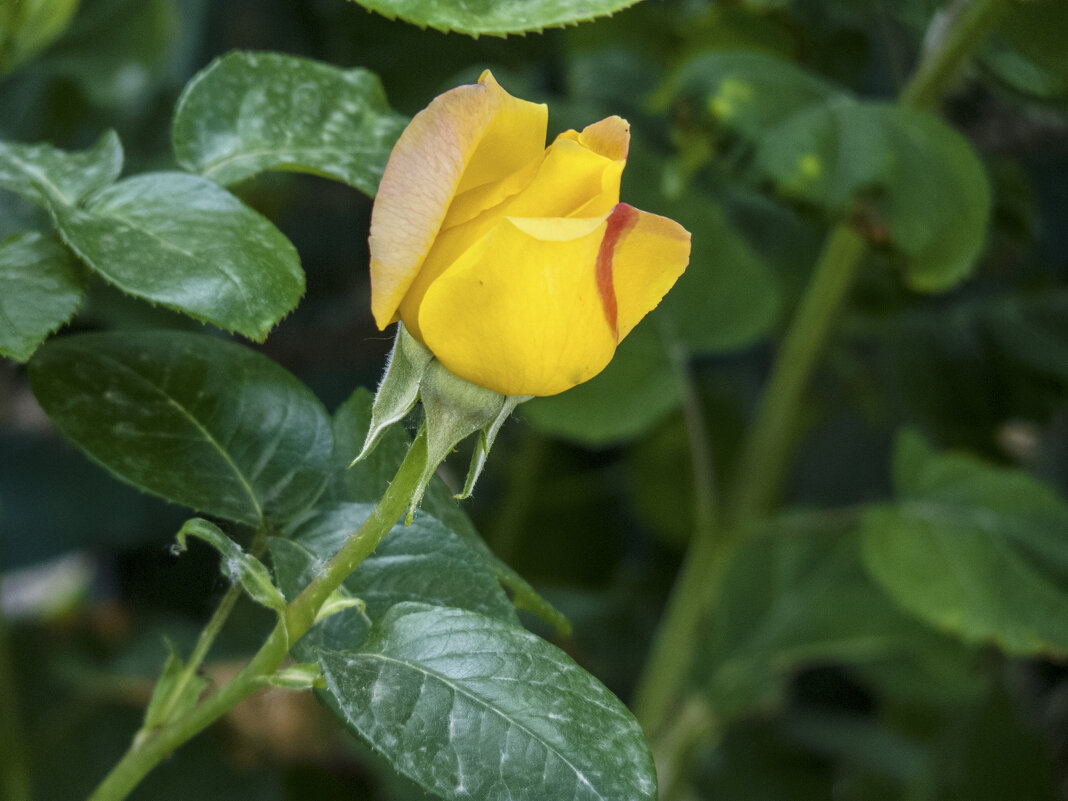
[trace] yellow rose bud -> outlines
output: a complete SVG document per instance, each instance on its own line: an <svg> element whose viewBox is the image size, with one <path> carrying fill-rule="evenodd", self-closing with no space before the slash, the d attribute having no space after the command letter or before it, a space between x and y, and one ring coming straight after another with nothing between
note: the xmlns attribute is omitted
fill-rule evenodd
<svg viewBox="0 0 1068 801"><path fill-rule="evenodd" d="M453 374L505 396L551 396L594 377L609 363L619 342L655 306L683 272L689 260L690 234L677 223L619 202L620 180L629 146L629 124L612 116L581 131L565 131L546 149L547 107L514 98L502 89L487 70L476 84L459 87L443 94L415 116L395 146L383 176L372 215L370 242L373 315L380 330L397 320Z"/></svg>

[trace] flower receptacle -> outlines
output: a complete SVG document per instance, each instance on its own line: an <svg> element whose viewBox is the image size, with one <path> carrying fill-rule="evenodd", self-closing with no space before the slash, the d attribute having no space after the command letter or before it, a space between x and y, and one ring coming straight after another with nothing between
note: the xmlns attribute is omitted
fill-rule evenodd
<svg viewBox="0 0 1068 801"><path fill-rule="evenodd" d="M402 323L398 325L394 346L373 403L371 419L363 446L353 464L366 457L373 449L387 428L405 418L419 400L422 404L427 453L423 473L409 503L405 523L410 523L436 469L461 441L475 432L479 432L463 490L455 496L458 500L469 497L482 470L497 434L506 419L519 404L528 400L531 396L507 396L485 388L453 374L407 331Z"/></svg>

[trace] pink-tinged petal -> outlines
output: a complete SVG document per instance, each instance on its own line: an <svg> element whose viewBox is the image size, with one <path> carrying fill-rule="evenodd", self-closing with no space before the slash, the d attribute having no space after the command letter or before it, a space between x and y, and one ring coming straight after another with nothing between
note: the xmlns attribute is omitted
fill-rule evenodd
<svg viewBox="0 0 1068 801"><path fill-rule="evenodd" d="M426 109L416 115L398 140L383 175L372 214L370 242L371 256L372 312L380 330L395 319L396 311L432 245L455 195L511 175L543 156L547 118L547 107L512 97L500 87L487 70L476 85L460 86L436 98Z"/></svg>
<svg viewBox="0 0 1068 801"><path fill-rule="evenodd" d="M542 157L545 149L547 129L547 106L515 98L502 89L488 69L481 76L479 85L484 87L490 100L492 119L482 135L463 172L456 195L487 184L502 180Z"/></svg>

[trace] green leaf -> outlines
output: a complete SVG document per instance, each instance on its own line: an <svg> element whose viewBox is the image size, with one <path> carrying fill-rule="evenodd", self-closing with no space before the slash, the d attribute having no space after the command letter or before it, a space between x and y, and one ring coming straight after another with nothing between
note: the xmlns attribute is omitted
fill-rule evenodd
<svg viewBox="0 0 1068 801"><path fill-rule="evenodd" d="M430 604L468 609L509 622L517 622L515 612L489 566L473 552L460 537L439 521L425 513L417 516L411 525L396 525L378 547L343 584L351 595L366 601L367 615L373 620L379 620L390 607L404 601L417 601ZM284 564L276 562L280 583L289 599L295 597L365 521L374 507L370 504L345 503L320 506L288 526L285 539L273 538L270 545L272 555L286 551ZM343 647L342 643L328 643L333 648Z"/></svg>
<svg viewBox="0 0 1068 801"><path fill-rule="evenodd" d="M715 123L750 140L757 140L770 129L806 108L841 93L830 84L787 61L764 53L743 50L706 52L691 59L674 72L658 94L659 105L666 105L667 101L696 103L699 113L706 115Z"/></svg>
<svg viewBox="0 0 1068 801"><path fill-rule="evenodd" d="M51 210L64 241L97 273L128 294L165 305L201 320L261 342L273 326L297 305L304 291L304 277L295 248L270 222L241 203L237 198L206 179L180 173L148 173L117 183L90 198L84 208L57 204Z"/></svg>
<svg viewBox="0 0 1068 801"><path fill-rule="evenodd" d="M372 396L366 389L360 388L335 412L334 423L336 477L325 494L328 498L340 501L371 503L378 501L408 451L409 439L399 425L388 428L373 452L366 458L346 469L363 445L371 418ZM424 498L422 511L439 521L463 540L466 544L493 572L502 585L511 592L514 605L537 616L554 627L562 635L570 634L570 625L566 617L546 600L524 579L491 551L454 498L451 490L438 478L431 482Z"/></svg>
<svg viewBox="0 0 1068 801"><path fill-rule="evenodd" d="M65 436L116 477L144 491L212 515L258 527L266 521L283 522L312 504L323 489L333 450L328 416L315 396L293 376L263 356L237 344L204 335L173 332L124 332L73 336L48 342L29 363L33 390L42 407Z"/></svg>
<svg viewBox="0 0 1068 801"><path fill-rule="evenodd" d="M74 153L58 149L46 144L25 144L0 142L0 188L14 192L47 209L53 204L74 205L86 197L112 184L121 172L123 161L123 149L115 131L108 131L88 150Z"/></svg>
<svg viewBox="0 0 1068 801"><path fill-rule="evenodd" d="M1068 24L1068 5L1058 0L1031 0L1014 4L1010 13L1004 14L984 45L980 60L983 65L1016 91L1032 97L1054 100L1068 98L1068 50L1065 46L1064 33Z"/></svg>
<svg viewBox="0 0 1068 801"><path fill-rule="evenodd" d="M604 371L589 381L559 395L535 399L521 406L517 416L543 432L591 446L605 446L627 441L640 436L667 416L679 404L680 390L668 354L653 319L646 319L621 343L612 361Z"/></svg>
<svg viewBox="0 0 1068 801"><path fill-rule="evenodd" d="M322 650L319 654L329 692L347 724L387 757L395 769L444 799L603 799L653 799L657 790L652 759L637 722L611 693L558 649L520 628L465 610L405 604L393 607L360 649L346 652Z"/></svg>
<svg viewBox="0 0 1068 801"><path fill-rule="evenodd" d="M9 72L38 53L64 32L79 4L79 0L21 0L0 7L0 75Z"/></svg>
<svg viewBox="0 0 1068 801"><path fill-rule="evenodd" d="M323 619L296 645L296 652L301 659L313 660L316 648L350 649L365 638L373 622L382 618L392 606L405 601L418 601L435 605L467 609L511 623L518 623L515 612L488 562L470 548L461 537L424 511L408 526L397 524L378 547L342 584L343 593L361 600L364 608L343 609ZM342 503L321 505L302 518L293 522L283 537L270 538L269 547L278 583L288 599L294 599L369 516L373 504Z"/></svg>
<svg viewBox="0 0 1068 801"><path fill-rule="evenodd" d="M687 270L664 299L654 318L644 324L655 325L658 321L671 339L684 345L690 354L727 351L748 345L766 333L776 321L780 305L780 291L774 275L766 262L755 254L743 237L739 235L720 206L693 191L676 201L658 204L657 213L673 218L692 232L695 244Z"/></svg>
<svg viewBox="0 0 1068 801"><path fill-rule="evenodd" d="M184 663L178 655L172 643L167 640L168 655L161 674L154 687L152 695L144 716L144 728L151 729L163 726L193 708L200 696L209 685L209 680L196 674L186 675ZM172 702L172 695L177 687L179 694ZM185 684L179 688L178 685L184 676Z"/></svg>
<svg viewBox="0 0 1068 801"><path fill-rule="evenodd" d="M991 209L991 192L983 165L965 139L932 115L907 108L875 103L862 103L840 97L801 112L783 122L759 141L755 168L788 197L820 206L837 218L849 218L875 242L890 242L905 258L905 280L912 289L928 292L945 291L969 275L985 244L985 232Z"/></svg>
<svg viewBox="0 0 1068 801"><path fill-rule="evenodd" d="M991 466L966 455L934 453L917 435L906 433L899 438L894 465L897 502L872 509L865 516L862 534L865 568L903 608L935 627L972 643L994 643L1007 652L1025 655L1068 652L1068 537L1068 507L1053 491L1020 471Z"/></svg>
<svg viewBox="0 0 1068 801"><path fill-rule="evenodd" d="M538 32L548 27L559 27L609 15L635 4L639 0L468 0L462 3L451 0L356 0L362 5L391 19L398 18L424 28L428 27L445 32L453 31L477 36L485 34L502 36L513 33Z"/></svg>
<svg viewBox="0 0 1068 801"><path fill-rule="evenodd" d="M378 77L364 69L342 70L329 65L277 53L234 52L217 59L190 81L177 104L172 134L177 161L185 168L227 186L269 169L311 173L342 181L373 197L393 145L408 121L390 109Z"/></svg>
<svg viewBox="0 0 1068 801"><path fill-rule="evenodd" d="M806 666L828 662L858 664L875 663L925 648L934 638L890 600L864 571L854 530L842 530L833 517L812 513L781 518L768 523L743 546L728 568L722 591L706 624L705 649L700 659L703 687L718 716L728 718L781 703L790 674Z"/></svg>
<svg viewBox="0 0 1068 801"><path fill-rule="evenodd" d="M768 331L778 317L780 294L777 281L768 263L756 254L746 239L728 218L723 206L695 188L688 188L680 193L666 191L665 175L672 171L672 165L658 152L643 142L640 132L635 132L623 181L623 196L639 206L675 220L691 232L693 242L689 266L652 315L640 324L642 328L659 326L667 342L684 345L689 354L725 351L750 344Z"/></svg>
<svg viewBox="0 0 1068 801"><path fill-rule="evenodd" d="M372 622L366 613L366 604L355 604L321 616L312 628L292 646L292 653L296 658L307 661L316 660L316 648L326 645L338 648L351 648L363 641L370 630ZM282 537L273 537L267 542L275 577L285 596L291 601L309 584L322 569L330 554L321 557L302 544ZM340 594L350 593L347 586L343 585ZM351 582L355 573L345 581ZM329 598L324 607L332 603Z"/></svg>
<svg viewBox="0 0 1068 801"><path fill-rule="evenodd" d="M220 565L221 572L233 583L241 586L252 600L283 615L287 602L278 587L274 585L269 571L258 559L246 552L215 525L199 517L186 521L177 534L176 553L186 551L188 535L202 540L218 551L222 558Z"/></svg>
<svg viewBox="0 0 1068 801"><path fill-rule="evenodd" d="M353 461L362 448L371 420L373 399L370 391L360 386L336 411L333 418L335 449L335 468L334 477L323 499L357 503L376 503L385 491L407 452L410 442L402 424L390 426L384 432L376 447L367 457L357 462Z"/></svg>
<svg viewBox="0 0 1068 801"><path fill-rule="evenodd" d="M0 298L0 354L21 362L26 361L47 336L68 321L81 304L84 294L86 275L69 251L54 239L35 232L12 235L0 243L0 285L4 286Z"/></svg>

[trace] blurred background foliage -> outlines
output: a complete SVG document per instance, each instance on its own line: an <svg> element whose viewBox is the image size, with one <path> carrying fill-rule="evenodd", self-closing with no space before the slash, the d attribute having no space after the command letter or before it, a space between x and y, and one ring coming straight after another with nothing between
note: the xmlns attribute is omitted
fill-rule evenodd
<svg viewBox="0 0 1068 801"><path fill-rule="evenodd" d="M630 699L659 615L701 508L692 466L706 458L723 489L776 346L832 224L847 220L873 243L809 395L778 515L761 526L730 566L719 601L702 628L682 741L659 746L673 755L660 780L675 797L742 799L1068 799L1068 515L1061 499L1068 488L1068 7L1057 0L1015 1L943 105L945 124L889 106L913 70L939 4L931 0L855 3L844 0L648 0L605 19L518 37L471 37L422 29L339 0L29 0L0 7L0 139L81 150L113 127L126 147L126 174L176 167L169 136L175 100L187 81L214 58L233 49L272 50L380 75L391 108L409 117L437 94L490 68L510 93L549 104L551 133L618 113L631 121L634 140L622 192L628 203L680 220L694 235L692 266L658 310L627 340L606 373L569 393L524 406L498 439L490 466L467 510L491 547L571 617L575 635L559 643L624 699ZM182 511L118 484L57 436L34 401L22 366L0 361L0 561L7 640L36 799L83 797L126 746L165 654L160 638L187 647L223 588L211 554L197 548L176 561L168 551ZM371 199L346 186L312 175L268 172L232 188L292 239L308 278L305 298L258 349L295 373L333 410L359 385L374 386L390 344L369 317L366 243ZM424 798L333 725L307 695L248 703L161 768L136 792L136 798L395 799ZM201 327L92 279L70 329L79 331ZM241 605L213 669L221 675L256 643L265 614ZM42 211L0 191L0 237L48 225ZM447 480L462 481L463 458L445 465ZM943 561L931 561L930 538L941 536ZM932 530L928 507L953 522ZM975 583L946 581L958 568ZM673 784L675 766L692 780Z"/></svg>

